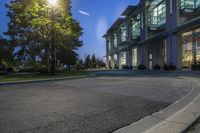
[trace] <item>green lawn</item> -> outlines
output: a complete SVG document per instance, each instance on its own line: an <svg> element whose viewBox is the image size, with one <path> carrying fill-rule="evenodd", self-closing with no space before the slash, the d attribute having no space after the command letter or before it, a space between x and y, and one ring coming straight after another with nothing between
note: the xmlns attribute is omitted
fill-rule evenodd
<svg viewBox="0 0 200 133"><path fill-rule="evenodd" d="M92 72L84 71L63 71L58 73L54 76L51 76L47 74L31 74L15 73L7 75L0 75L0 83L3 82L21 81L30 80L46 79L57 78L65 77L78 76L87 76Z"/></svg>

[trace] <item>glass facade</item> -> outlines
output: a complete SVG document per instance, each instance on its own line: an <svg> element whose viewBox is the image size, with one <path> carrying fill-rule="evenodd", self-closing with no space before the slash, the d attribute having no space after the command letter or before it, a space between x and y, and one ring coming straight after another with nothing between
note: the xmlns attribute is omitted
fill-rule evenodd
<svg viewBox="0 0 200 133"><path fill-rule="evenodd" d="M200 0L196 0L196 7L197 9L200 8Z"/></svg>
<svg viewBox="0 0 200 133"><path fill-rule="evenodd" d="M134 18L132 19L131 24L131 39L137 39L140 35L140 14L139 14Z"/></svg>
<svg viewBox="0 0 200 133"><path fill-rule="evenodd" d="M132 65L135 69L136 68L138 64L137 61L138 63L137 56L137 48L132 48Z"/></svg>
<svg viewBox="0 0 200 133"><path fill-rule="evenodd" d="M111 49L111 38L109 36L107 39L107 44L108 46L107 47L109 52Z"/></svg>
<svg viewBox="0 0 200 133"><path fill-rule="evenodd" d="M114 67L119 65L117 65L118 63L118 58L117 54L114 54Z"/></svg>
<svg viewBox="0 0 200 133"><path fill-rule="evenodd" d="M149 2L148 11L148 26L151 28L156 28L166 23L166 1L164 0L151 0L153 1Z"/></svg>
<svg viewBox="0 0 200 133"><path fill-rule="evenodd" d="M196 29L198 30L187 32L182 34L182 63L183 67L191 67L191 63L192 64L194 60L193 57L196 57L197 64L198 63L200 63L200 38L199 40L200 36L200 29ZM193 34L195 32L196 34L195 39L193 35ZM195 53L195 56L194 55Z"/></svg>
<svg viewBox="0 0 200 133"><path fill-rule="evenodd" d="M184 10L186 12L193 12L200 7L200 0L180 0L181 4L181 10Z"/></svg>
<svg viewBox="0 0 200 133"><path fill-rule="evenodd" d="M114 34L113 37L114 48L117 48L117 42L118 44L117 39L117 34Z"/></svg>
<svg viewBox="0 0 200 133"><path fill-rule="evenodd" d="M122 43L123 41L127 41L127 26L125 25L120 28L121 38Z"/></svg>
<svg viewBox="0 0 200 133"><path fill-rule="evenodd" d="M123 67L121 66L126 65L126 60L127 52L121 52L120 55L120 66Z"/></svg>

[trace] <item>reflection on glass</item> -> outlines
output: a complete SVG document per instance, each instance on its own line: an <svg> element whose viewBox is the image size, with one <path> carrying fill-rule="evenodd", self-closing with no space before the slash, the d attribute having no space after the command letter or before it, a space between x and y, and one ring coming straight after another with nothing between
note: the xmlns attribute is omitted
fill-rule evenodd
<svg viewBox="0 0 200 133"><path fill-rule="evenodd" d="M137 67L137 48L133 48L132 51L132 65L133 67Z"/></svg>
<svg viewBox="0 0 200 133"><path fill-rule="evenodd" d="M197 63L200 63L200 29L198 29L193 31L187 32L182 34L182 61L183 67L190 67L193 62L193 54L196 54L196 57ZM192 45L194 44L196 48L195 47L196 51L194 52L193 53L193 48L192 48L193 46ZM193 38L192 34L194 31L196 35L195 34L195 38Z"/></svg>

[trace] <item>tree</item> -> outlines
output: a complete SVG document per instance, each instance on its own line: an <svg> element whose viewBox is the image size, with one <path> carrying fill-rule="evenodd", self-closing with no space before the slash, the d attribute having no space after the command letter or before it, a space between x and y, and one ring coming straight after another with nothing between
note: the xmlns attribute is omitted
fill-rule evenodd
<svg viewBox="0 0 200 133"><path fill-rule="evenodd" d="M85 58L84 66L86 69L92 67L90 66L91 58L90 60L90 55L86 55L88 56Z"/></svg>
<svg viewBox="0 0 200 133"><path fill-rule="evenodd" d="M105 68L106 67L106 63L101 59L98 58L97 61L97 68Z"/></svg>
<svg viewBox="0 0 200 133"><path fill-rule="evenodd" d="M88 69L89 68L102 68L106 67L106 66L105 62L101 59L100 58L96 58L95 54L93 54L92 57L89 55L86 56L84 64L84 68Z"/></svg>
<svg viewBox="0 0 200 133"><path fill-rule="evenodd" d="M15 47L12 43L12 42L8 40L3 38L3 37L0 36L0 52L1 50L0 55L0 64L5 64L7 66L11 67L13 66L14 56L13 54Z"/></svg>
<svg viewBox="0 0 200 133"><path fill-rule="evenodd" d="M90 61L91 65L90 63L91 68L96 68L97 66L97 61L95 55L96 54L93 54L91 59L91 63Z"/></svg>
<svg viewBox="0 0 200 133"><path fill-rule="evenodd" d="M46 0L11 0L11 4L5 6L9 9L7 15L9 16L10 20L8 24L8 30L5 34L9 36L11 41L15 41L17 45L20 49L16 54L17 60L27 64L29 62L28 64L33 67L38 67L38 63L40 64L39 67L44 66L50 71L50 63L52 62L52 58L51 54L52 48L50 45L51 39L51 32L53 27L55 34L55 39L57 52L56 53L60 62L64 64L74 64L74 59L75 61L77 56L76 52L77 48L82 46L82 41L78 40L82 34L82 29L77 21L72 18L71 7L71 0L57 0L59 1L57 9L51 9L48 4ZM56 17L54 18L50 17L52 12Z"/></svg>
<svg viewBox="0 0 200 133"><path fill-rule="evenodd" d="M78 70L85 68L84 67L83 61L81 60L82 59L78 60L75 66L75 69Z"/></svg>

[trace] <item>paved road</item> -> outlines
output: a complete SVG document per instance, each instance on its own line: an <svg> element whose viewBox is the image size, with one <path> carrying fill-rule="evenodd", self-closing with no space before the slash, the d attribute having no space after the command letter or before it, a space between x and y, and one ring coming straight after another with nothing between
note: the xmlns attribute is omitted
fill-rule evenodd
<svg viewBox="0 0 200 133"><path fill-rule="evenodd" d="M138 78L134 77L100 77L96 78L89 78L74 80L70 80L55 82L36 83L19 85L0 86L0 133L108 133L127 125L159 110L179 99L190 91L191 87L190 82L180 78L171 78L159 77L155 78L149 77L142 77Z"/></svg>

